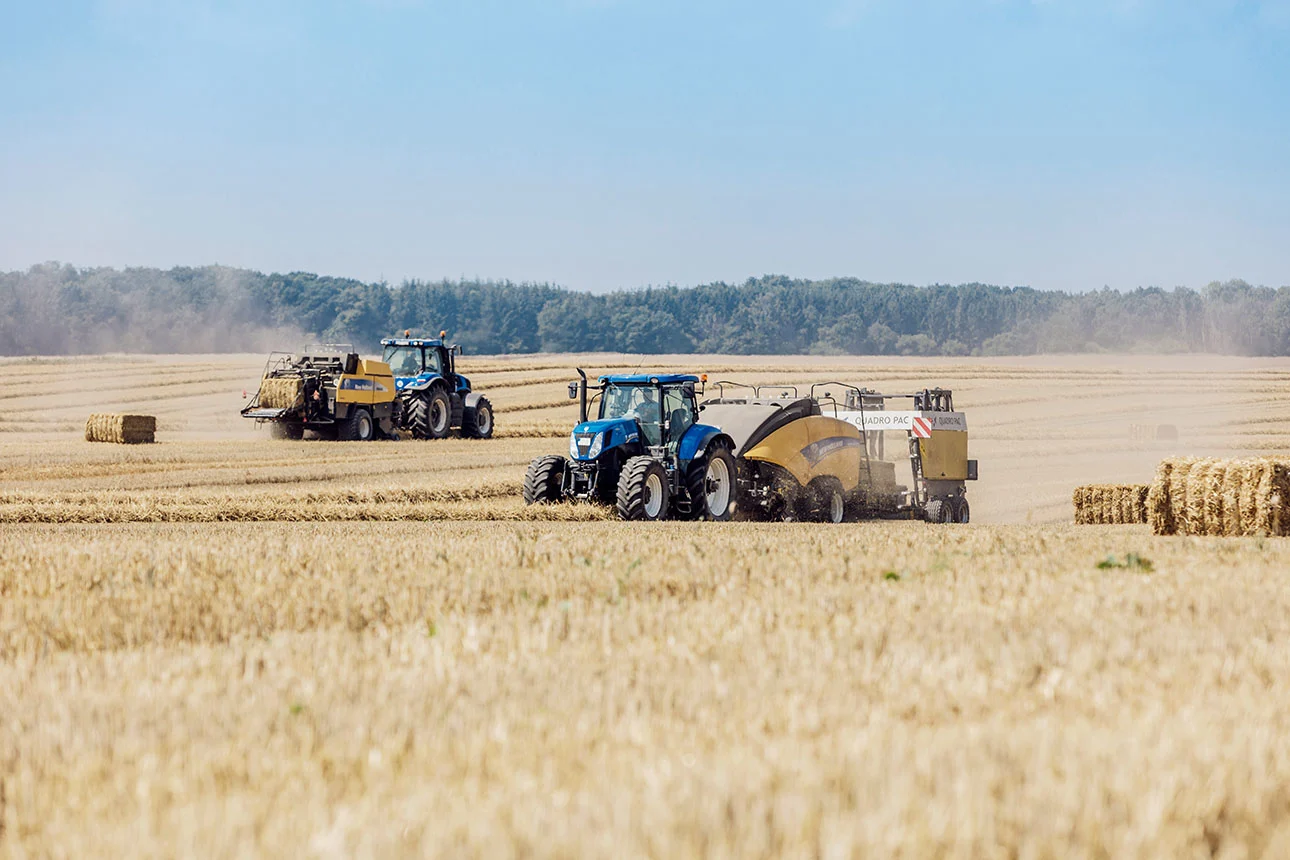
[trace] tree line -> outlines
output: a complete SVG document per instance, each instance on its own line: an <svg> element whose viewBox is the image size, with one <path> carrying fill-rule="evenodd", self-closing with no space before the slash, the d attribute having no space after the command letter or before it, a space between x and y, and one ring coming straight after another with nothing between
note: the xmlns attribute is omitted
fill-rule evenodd
<svg viewBox="0 0 1290 860"><path fill-rule="evenodd" d="M351 342L364 351L374 351L380 338L407 329L430 334L444 329L471 354L602 351L636 353L995 355L1084 352L1205 352L1250 355L1290 355L1290 287L1256 287L1239 280L1212 283L1200 290L1145 288L1124 292L1107 289L1077 293L975 284L919 286L871 283L851 278L806 280L775 276L681 288L673 286L590 294L541 283L477 280L406 281L396 285L302 273L270 274L218 266L172 268L83 268L49 262L22 272L0 273L0 355L257 351L298 348L302 341Z"/></svg>

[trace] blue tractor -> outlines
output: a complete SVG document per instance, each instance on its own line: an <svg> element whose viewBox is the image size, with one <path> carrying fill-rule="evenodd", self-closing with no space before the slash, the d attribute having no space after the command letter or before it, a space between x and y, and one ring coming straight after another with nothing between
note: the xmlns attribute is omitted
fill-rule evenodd
<svg viewBox="0 0 1290 860"><path fill-rule="evenodd" d="M382 338L383 358L394 374L399 406L397 425L418 439L437 439L447 437L452 429L459 428L461 436L469 438L490 438L494 430L493 410L487 398L471 389L470 380L455 371L455 356L460 355L460 346L445 343L446 332L441 332L439 338L414 338L406 330L404 338Z"/></svg>
<svg viewBox="0 0 1290 860"><path fill-rule="evenodd" d="M522 487L526 504L576 500L585 500L614 505L623 520L660 520L669 518L728 520L734 511L736 471L733 439L716 427L699 423L700 408L696 398L697 376L672 374L612 375L600 377L592 401L599 399L597 420L588 420L588 382L584 371L578 370L581 380L569 384L569 398L580 398L580 420L570 435L569 456L544 456L531 461Z"/></svg>

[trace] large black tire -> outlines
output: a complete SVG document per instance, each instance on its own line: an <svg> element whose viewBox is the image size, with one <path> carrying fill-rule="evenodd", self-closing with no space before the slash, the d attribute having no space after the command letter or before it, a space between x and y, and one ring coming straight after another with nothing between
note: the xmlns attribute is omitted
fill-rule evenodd
<svg viewBox="0 0 1290 860"><path fill-rule="evenodd" d="M404 401L403 413L404 425L413 439L426 439L428 420L429 402L428 395L424 392L419 392L407 397Z"/></svg>
<svg viewBox="0 0 1290 860"><path fill-rule="evenodd" d="M279 439L299 440L303 438L304 432L303 424L279 422L274 421L269 423L270 438Z"/></svg>
<svg viewBox="0 0 1290 860"><path fill-rule="evenodd" d="M954 499L953 512L953 522L961 524L966 524L970 523L970 507L966 496L960 496Z"/></svg>
<svg viewBox="0 0 1290 860"><path fill-rule="evenodd" d="M349 417L342 422L338 422L337 431L337 438L341 441L372 441L376 436L376 426L370 412L365 409L360 408L351 411Z"/></svg>
<svg viewBox="0 0 1290 860"><path fill-rule="evenodd" d="M557 502L562 500L562 483L567 461L564 457L556 455L536 458L529 464L522 487L523 501L528 504Z"/></svg>
<svg viewBox="0 0 1290 860"><path fill-rule="evenodd" d="M953 522L953 507L949 499L933 499L926 504L924 511L924 517L928 522L945 524Z"/></svg>
<svg viewBox="0 0 1290 860"><path fill-rule="evenodd" d="M637 456L627 460L620 475L617 490L617 510L621 519L629 521L654 521L666 519L669 508L669 489L666 471L660 463L648 456Z"/></svg>
<svg viewBox="0 0 1290 860"><path fill-rule="evenodd" d="M463 410L461 429L461 436L468 438L488 439L493 435L494 424L493 420L494 416L491 404L486 397L480 397L474 408L467 408Z"/></svg>
<svg viewBox="0 0 1290 860"><path fill-rule="evenodd" d="M451 429L451 407L448 395L442 388L435 388L430 393L426 428L427 438L440 439L447 437Z"/></svg>
<svg viewBox="0 0 1290 860"><path fill-rule="evenodd" d="M828 476L815 478L808 486L802 497L802 502L805 507L803 519L811 522L830 523L842 523L846 515L846 501L842 485L838 479Z"/></svg>
<svg viewBox="0 0 1290 860"><path fill-rule="evenodd" d="M440 388L436 387L428 391L419 392L409 397L406 403L406 424L414 439L438 439L446 437L450 433L451 415L451 407L447 393Z"/></svg>
<svg viewBox="0 0 1290 860"><path fill-rule="evenodd" d="M736 493L736 467L733 455L725 445L714 445L706 456L694 458L686 472L687 489L691 504L690 516L694 519L709 519L715 521L729 521L735 509Z"/></svg>

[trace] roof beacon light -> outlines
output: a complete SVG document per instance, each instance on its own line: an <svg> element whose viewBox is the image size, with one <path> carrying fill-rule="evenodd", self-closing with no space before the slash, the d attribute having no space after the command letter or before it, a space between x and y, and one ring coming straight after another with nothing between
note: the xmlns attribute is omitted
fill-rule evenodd
<svg viewBox="0 0 1290 860"><path fill-rule="evenodd" d="M441 340L445 338L446 338L446 330L441 330L440 334L440 338Z"/></svg>
<svg viewBox="0 0 1290 860"><path fill-rule="evenodd" d="M405 329L405 338L406 338L410 337L410 329Z"/></svg>

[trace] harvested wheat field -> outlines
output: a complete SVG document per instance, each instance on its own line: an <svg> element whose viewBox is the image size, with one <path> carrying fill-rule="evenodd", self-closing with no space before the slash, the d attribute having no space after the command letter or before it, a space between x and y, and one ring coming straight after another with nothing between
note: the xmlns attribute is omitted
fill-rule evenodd
<svg viewBox="0 0 1290 860"><path fill-rule="evenodd" d="M575 363L593 372L638 366L639 356L464 358L461 368L497 407L497 439L383 443L270 440L236 413L263 368L259 357L6 360L0 411L0 855L1079 857L1282 856L1290 851L1290 540L1275 537L1155 536L1148 525L1072 525L1076 485L1146 484L1166 456L1289 458L1290 362L1205 358L914 359L659 357L650 367L703 370L711 377L797 385L838 378L887 390L948 386L967 419L982 480L970 487L974 524L620 524L588 505L525 509L516 497L529 458L562 451L576 410L563 395ZM156 445L89 444L82 436L89 413L156 415ZM1132 439L1132 424L1174 424L1178 441ZM34 396L30 374L49 375Z"/></svg>

